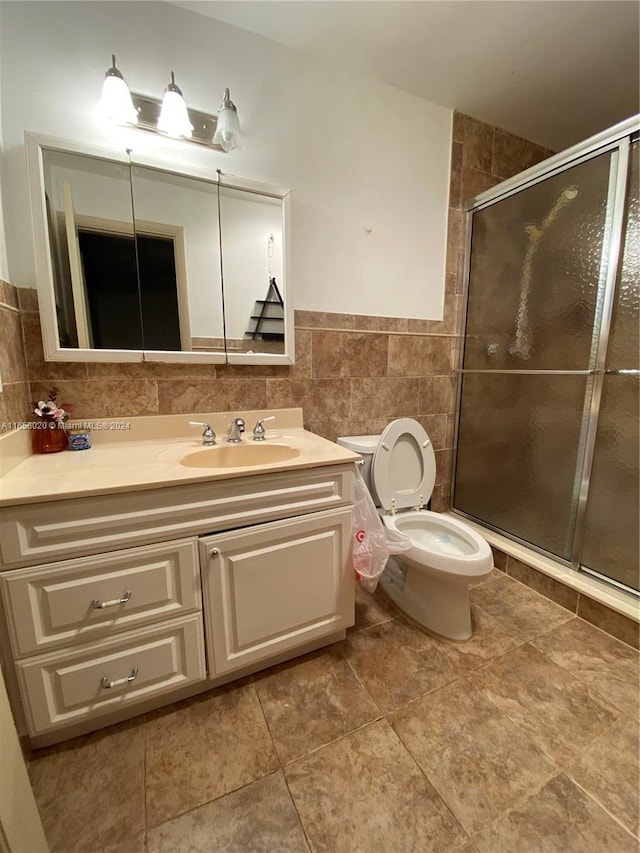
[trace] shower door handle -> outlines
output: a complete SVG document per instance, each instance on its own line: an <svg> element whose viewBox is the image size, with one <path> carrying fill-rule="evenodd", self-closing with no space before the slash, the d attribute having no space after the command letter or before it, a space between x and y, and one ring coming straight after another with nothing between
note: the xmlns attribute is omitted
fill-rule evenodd
<svg viewBox="0 0 640 853"><path fill-rule="evenodd" d="M640 369L608 369L604 371L606 375L632 376L636 376L640 375Z"/></svg>

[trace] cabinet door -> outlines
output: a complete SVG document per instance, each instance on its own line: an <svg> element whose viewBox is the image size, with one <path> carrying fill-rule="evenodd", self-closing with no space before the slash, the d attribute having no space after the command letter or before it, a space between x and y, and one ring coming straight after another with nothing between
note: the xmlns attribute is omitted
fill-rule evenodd
<svg viewBox="0 0 640 853"><path fill-rule="evenodd" d="M353 574L349 557L353 510L346 508L242 529L201 539L207 653L211 676L238 670L346 628L354 623Z"/></svg>

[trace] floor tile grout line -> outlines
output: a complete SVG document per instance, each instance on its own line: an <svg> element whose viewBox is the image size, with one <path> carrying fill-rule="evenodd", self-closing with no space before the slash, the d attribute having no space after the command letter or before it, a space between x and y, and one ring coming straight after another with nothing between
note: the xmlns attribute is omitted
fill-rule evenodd
<svg viewBox="0 0 640 853"><path fill-rule="evenodd" d="M523 588L529 591L545 601L545 602L553 605L563 612L576 617L578 616L577 611L573 611L567 608L530 586L505 572L500 571L500 575L496 577L492 577L485 582L475 586L487 586L503 578L513 582Z"/></svg>
<svg viewBox="0 0 640 853"><path fill-rule="evenodd" d="M534 645L534 641L540 637L550 634L568 624L563 622L562 624L529 640L521 642L520 645L529 645L546 659L550 663L556 666L575 679L583 685L590 696L598 699L615 710L618 714L614 722L624 716L629 714L629 712L601 694L596 687L588 682L577 673L569 669L564 665L554 660L551 655ZM493 663L497 658L490 660L486 665ZM506 651L505 655L514 650L514 649ZM637 665L640 667L640 658ZM594 740L598 738L598 734Z"/></svg>
<svg viewBox="0 0 640 853"><path fill-rule="evenodd" d="M268 720L260 695L256 682L254 680L251 685L254 689L259 706L275 753L279 765L279 769L283 771L284 763L279 751Z"/></svg>
<svg viewBox="0 0 640 853"><path fill-rule="evenodd" d="M470 839L472 843L481 834L497 824L501 820L518 809L523 807L528 801L539 794L542 789L552 781L562 774L566 775L562 769L558 768L555 772L551 772L547 778L539 784L535 785L529 793L523 796L502 812L490 821L477 832L471 834Z"/></svg>
<svg viewBox="0 0 640 853"><path fill-rule="evenodd" d="M534 649L544 656L545 658L581 683L586 688L587 692L590 696L595 697L618 712L618 716L616 721L625 716L631 715L629 711L615 704L612 700L605 697L594 685L589 683L579 674L568 668L564 665L556 661L548 654L539 649L532 643L530 643ZM601 736L598 734L595 739Z"/></svg>
<svg viewBox="0 0 640 853"><path fill-rule="evenodd" d="M384 619L374 623L357 627L354 625L351 631L347 630L346 639L353 634L363 632L379 626L385 624L398 618L397 616L390 616L386 619Z"/></svg>
<svg viewBox="0 0 640 853"><path fill-rule="evenodd" d="M555 766L559 768L561 772L565 772L561 763L544 747L536 742L532 734L520 723L516 720L506 711L499 706L490 696L485 693L483 689L473 685L477 689L479 689L491 704L532 741ZM606 733L608 729L625 715L621 714L598 733L595 737L572 754L572 758L576 757L589 747L600 737ZM548 659L550 663L556 663L550 659ZM574 677L572 673L566 673ZM587 689L588 694L591 692Z"/></svg>
<svg viewBox="0 0 640 853"><path fill-rule="evenodd" d="M390 720L389 723L396 734L407 750L412 756L425 775L452 812L470 839L503 816L509 811L524 803L529 797L534 795L553 778L562 772L566 772L560 764L534 741L530 734L509 717L507 713L497 706L475 685L470 686L479 691L482 695L496 710L499 715L509 720L516 730L524 733L536 749L538 749L544 758L548 759L551 768L545 774L544 781L533 787L532 791L521 795L509 807L493 818L480 830L472 833L465 828L460 819L456 816L452 806L451 806L427 771L423 769L400 734L395 728ZM424 698L424 696L413 701L403 708L397 709L402 711ZM455 682L450 683L430 692L434 693L441 689L445 689ZM463 674L461 678L469 683Z"/></svg>
<svg viewBox="0 0 640 853"><path fill-rule="evenodd" d="M460 828L466 837L465 846L471 838L471 834L467 831L446 798L444 797L439 788L433 781L418 761L400 735L389 720L386 720L387 724L398 741L418 770L428 783L434 790L451 815L455 822Z"/></svg>
<svg viewBox="0 0 640 853"><path fill-rule="evenodd" d="M292 792L284 768L280 770L292 804L298 818L309 853L311 853L314 849L310 838Z"/></svg>
<svg viewBox="0 0 640 853"><path fill-rule="evenodd" d="M513 628L506 625L501 621L500 617L492 614L489 610L472 601L472 606L479 609L482 613L490 617L497 622L502 629L510 636L517 640L519 645L526 644L530 644L539 637L558 629L564 626L575 619L581 618L563 609L563 612L568 613L568 618L564 621L550 628L546 628L538 633L526 637L518 636L513 633Z"/></svg>
<svg viewBox="0 0 640 853"><path fill-rule="evenodd" d="M603 803L597 797L574 778L569 771L563 769L563 772L571 781L574 784L591 800L604 811L628 834L637 842L640 838L640 834L636 835Z"/></svg>
<svg viewBox="0 0 640 853"><path fill-rule="evenodd" d="M156 824L152 825L149 829L154 831L165 825L181 819L186 816L202 808L209 806L226 798L256 783L283 772L283 768L279 767L245 783L233 788L218 796L193 806L183 811L169 817Z"/></svg>
<svg viewBox="0 0 640 853"><path fill-rule="evenodd" d="M366 687L358 675L348 658L343 653L341 649L340 651L342 658L347 665L349 670L366 695L377 709L381 717L385 717L385 712Z"/></svg>
<svg viewBox="0 0 640 853"><path fill-rule="evenodd" d="M366 721L355 728L338 736L332 740L313 748L312 750L294 758L284 764L282 768L284 772L293 765L345 739L367 727L385 719L383 715Z"/></svg>

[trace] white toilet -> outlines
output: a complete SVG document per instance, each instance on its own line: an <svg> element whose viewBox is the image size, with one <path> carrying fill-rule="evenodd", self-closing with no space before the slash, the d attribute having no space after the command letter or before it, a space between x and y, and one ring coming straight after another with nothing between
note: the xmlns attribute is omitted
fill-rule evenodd
<svg viewBox="0 0 640 853"><path fill-rule="evenodd" d="M472 636L469 594L469 585L489 576L493 567L492 552L487 542L467 525L457 519L422 509L431 497L436 475L435 456L431 442L424 428L415 419L403 418L391 422L381 435L368 435L337 438L337 443L361 455L364 460L363 477L387 527L408 536L413 544L410 549L391 558L380 580L381 587L401 609L425 628L450 639L463 640Z"/></svg>

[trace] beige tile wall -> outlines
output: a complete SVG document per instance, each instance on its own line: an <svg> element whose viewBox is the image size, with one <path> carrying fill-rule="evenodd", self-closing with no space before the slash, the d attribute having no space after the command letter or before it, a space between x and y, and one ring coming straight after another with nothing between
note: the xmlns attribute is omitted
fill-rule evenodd
<svg viewBox="0 0 640 853"><path fill-rule="evenodd" d="M31 412L28 373L25 357L25 353L17 289L8 283L0 280L0 376L4 390L0 394L0 431L11 429L11 425L29 419Z"/></svg>
<svg viewBox="0 0 640 853"><path fill-rule="evenodd" d="M187 365L56 363L44 361L35 291L20 290L20 304L31 398L37 399L55 384L60 403L71 402L78 418L121 417L149 414L193 413L198 411L271 408L302 406L306 427L332 440L339 435L379 432L394 417L413 416L427 428L437 452L438 476L433 508L444 508L448 500L453 429L454 385L452 370L458 340L456 336L462 281L462 201L552 153L461 114L454 116L448 247L446 269L444 316L442 321L296 311L296 364L291 367L262 367ZM23 369L13 368L14 382L22 386L13 410L24 410L26 381ZM15 363L16 337L8 348L2 335L2 358Z"/></svg>

